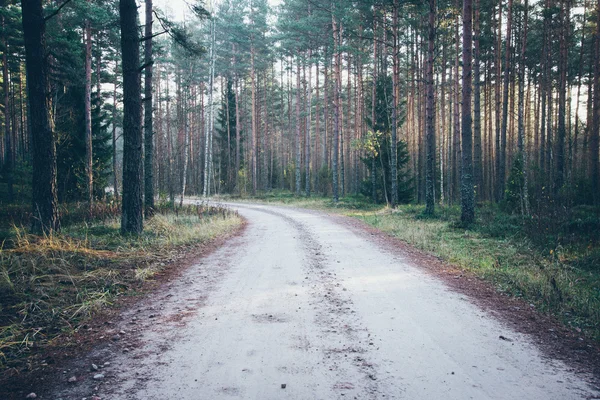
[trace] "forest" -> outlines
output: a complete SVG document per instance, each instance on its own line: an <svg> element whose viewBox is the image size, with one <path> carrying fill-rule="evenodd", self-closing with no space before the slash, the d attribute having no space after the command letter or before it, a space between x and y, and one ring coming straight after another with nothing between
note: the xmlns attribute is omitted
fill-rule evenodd
<svg viewBox="0 0 600 400"><path fill-rule="evenodd" d="M600 297L598 293L600 254L600 0L20 0L0 0L0 329L0 367L27 353L35 326L45 326L43 342L81 324L120 293L132 290L159 271L141 261L145 254L162 265L172 262L184 247L241 229L243 218L227 208L209 205L208 200L284 202L348 213L413 245L492 281L504 291L558 315L559 321L599 341ZM74 289L57 294L48 287L63 287L69 274L83 274L72 281ZM141 268L113 273L110 262L126 265L140 261ZM36 275L42 263L49 273ZM83 264L99 271L92 276Z"/></svg>
<svg viewBox="0 0 600 400"><path fill-rule="evenodd" d="M139 27L129 33L132 48L126 51L126 2L104 1L41 2L34 10L6 0L2 4L2 200L4 204L33 202L34 218L45 229L59 226L59 203L122 200L124 220L136 220L125 231L140 231L143 212L151 214L155 198L174 202L185 195L246 194L282 189L309 196L313 193L336 198L359 193L379 204L426 203L426 213L433 214L436 205L462 204L464 222L473 222L475 203L496 203L524 216L546 212L549 204L559 208L599 204L598 4L591 1L474 1L470 2L346 1L319 2L288 0L272 5L265 0L182 4L188 20L173 22L161 9L146 1L143 14L149 23L141 24L133 1L130 23Z"/></svg>

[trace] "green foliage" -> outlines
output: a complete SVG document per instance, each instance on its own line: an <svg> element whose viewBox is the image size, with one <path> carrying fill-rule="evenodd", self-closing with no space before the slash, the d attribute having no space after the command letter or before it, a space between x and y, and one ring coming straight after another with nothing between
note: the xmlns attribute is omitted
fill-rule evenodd
<svg viewBox="0 0 600 400"><path fill-rule="evenodd" d="M319 170L317 174L316 180L317 182L316 191L323 196L329 196L331 192L332 178L332 171L326 166L328 165L323 165Z"/></svg>
<svg viewBox="0 0 600 400"><path fill-rule="evenodd" d="M521 154L514 159L506 185L504 201L503 201L502 205L505 210L512 213L517 212L523 212L523 188L525 179L523 171L523 159Z"/></svg>
<svg viewBox="0 0 600 400"><path fill-rule="evenodd" d="M232 81L228 80L226 84L226 88L217 117L217 124L215 140L218 149L219 177L221 184L222 192L227 193L232 193L235 187L237 172L235 169L236 145L236 114L235 116L236 103L235 94L232 88ZM244 135L240 131L240 154L243 154L243 139ZM241 157L240 163L244 162Z"/></svg>
<svg viewBox="0 0 600 400"><path fill-rule="evenodd" d="M366 118L368 125L371 129L362 141L354 143L354 146L364 150L363 162L372 175L374 165L375 179L375 188L374 189L372 176L362 182L361 187L361 194L370 198L375 192L375 202L380 203L391 203L391 169L390 165L391 147L391 117L392 83L390 77L383 77L377 81L375 109L375 122L370 118ZM409 153L406 141L398 140L396 149L397 157L398 197L399 203L407 203L412 201L414 180L408 168L409 162ZM402 122L401 118L398 124L400 126ZM370 99L367 104L372 104Z"/></svg>

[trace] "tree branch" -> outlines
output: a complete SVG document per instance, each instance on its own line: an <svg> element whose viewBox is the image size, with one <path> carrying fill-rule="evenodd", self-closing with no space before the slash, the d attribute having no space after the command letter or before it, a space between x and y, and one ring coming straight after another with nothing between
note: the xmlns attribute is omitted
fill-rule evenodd
<svg viewBox="0 0 600 400"><path fill-rule="evenodd" d="M167 33L169 33L168 30L164 30L164 31L154 34L150 36L141 37L140 42L144 42L145 41L164 34Z"/></svg>
<svg viewBox="0 0 600 400"><path fill-rule="evenodd" d="M62 9L64 7L73 0L65 0L56 10L49 15L44 18L44 22L46 22L58 14Z"/></svg>

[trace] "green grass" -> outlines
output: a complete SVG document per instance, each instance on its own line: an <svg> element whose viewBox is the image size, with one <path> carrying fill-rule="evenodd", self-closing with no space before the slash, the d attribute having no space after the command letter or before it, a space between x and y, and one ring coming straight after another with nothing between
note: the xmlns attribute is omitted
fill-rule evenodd
<svg viewBox="0 0 600 400"><path fill-rule="evenodd" d="M253 199L274 204L287 205L332 211L357 218L417 248L432 254L494 284L499 291L524 299L542 312L551 313L565 324L600 342L600 215L596 209L576 208L564 214L523 219L520 215L512 215L504 212L495 206L485 205L477 210L477 222L467 230L459 225L460 211L459 207L437 207L436 216L427 218L423 217L424 205L402 205L393 210L383 206L375 206L362 197L348 197L335 204L328 198L316 197L296 197L286 192L275 192Z"/></svg>
<svg viewBox="0 0 600 400"><path fill-rule="evenodd" d="M144 283L183 255L189 246L207 242L236 230L241 224L241 220L237 214L218 207L192 206L170 211L165 206L146 223L143 234L137 237L124 237L119 234L119 221L113 218L89 223L73 223L67 226L58 234L42 237L30 235L22 228L11 228L10 245L0 249L0 370L17 364L34 350L51 345L65 335L71 335L91 318L111 306L117 297L123 295L135 295L144 290Z"/></svg>

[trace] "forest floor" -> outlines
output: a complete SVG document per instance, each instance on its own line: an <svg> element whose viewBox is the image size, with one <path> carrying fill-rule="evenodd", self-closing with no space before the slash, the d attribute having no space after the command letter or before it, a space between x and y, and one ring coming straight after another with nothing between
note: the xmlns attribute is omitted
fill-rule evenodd
<svg viewBox="0 0 600 400"><path fill-rule="evenodd" d="M186 206L175 211L165 205L158 207L156 215L147 221L143 234L138 237L122 237L119 233L118 208L99 204L88 218L88 222L77 222L83 216L78 207L70 207L70 214L63 213L61 233L43 237L30 235L16 223L28 217L18 207L2 209L14 218L15 224L0 226L4 242L0 250L0 398L23 398L22 387L36 381L47 379L48 371L52 371L67 360L95 344L118 334L107 336L106 332L112 325L111 319L125 308L156 289L158 283L170 279L185 266L210 252L227 238L241 230L244 222L236 213L222 207Z"/></svg>
<svg viewBox="0 0 600 400"><path fill-rule="evenodd" d="M384 399L408 398L481 399L588 399L600 397L599 381L600 351L595 343L579 336L538 311L527 302L497 291L493 285L454 265L448 264L356 219L320 211L270 205L245 203L232 205L248 223L244 231L198 262L182 266L182 273L113 318L106 334L120 336L104 341L48 376L52 384L33 382L17 398L23 398L30 389L40 398L63 399L262 399Z"/></svg>

